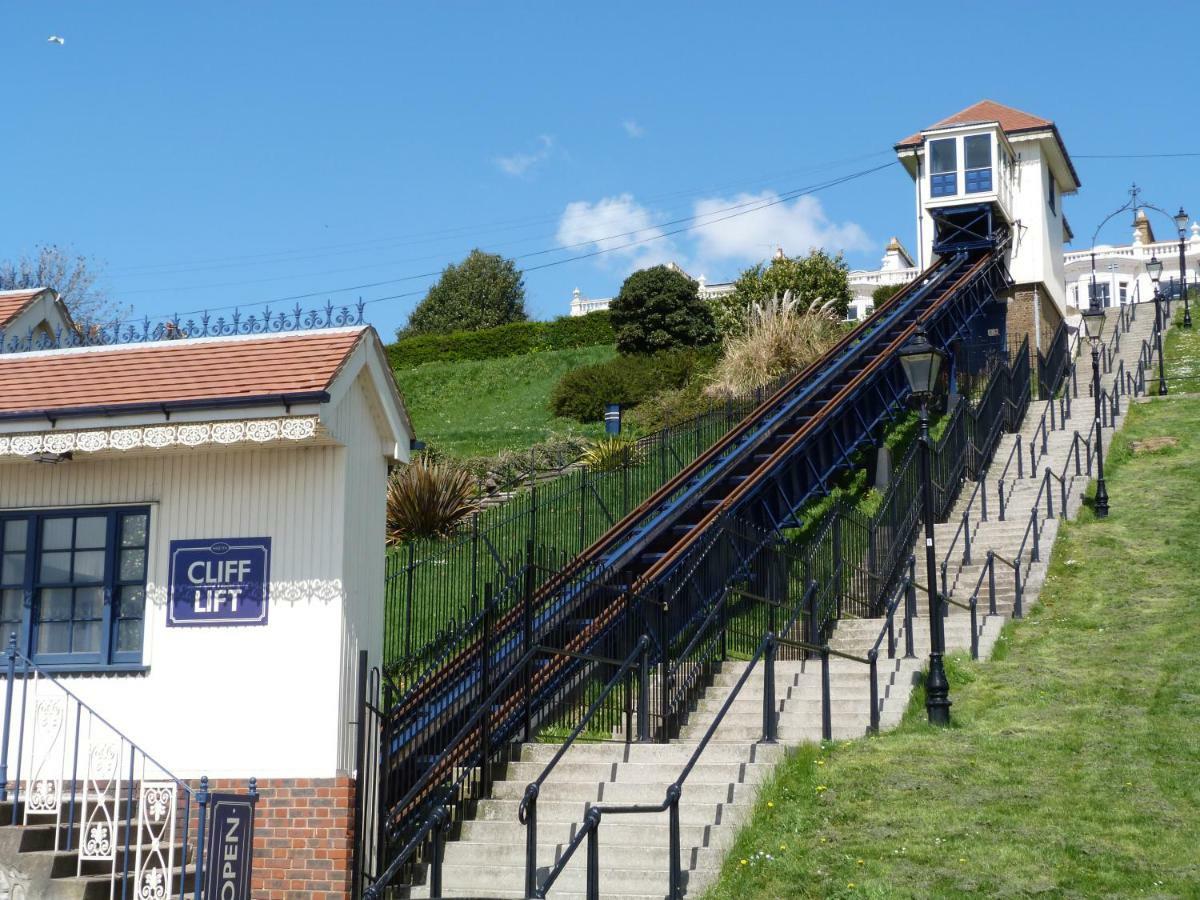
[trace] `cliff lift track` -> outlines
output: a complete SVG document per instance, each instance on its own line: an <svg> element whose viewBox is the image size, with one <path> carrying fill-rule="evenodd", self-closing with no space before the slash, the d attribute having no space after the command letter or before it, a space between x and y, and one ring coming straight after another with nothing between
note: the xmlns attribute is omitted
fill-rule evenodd
<svg viewBox="0 0 1200 900"><path fill-rule="evenodd" d="M539 630L569 614L576 576L622 571L622 583L610 585L613 598L567 642L566 651L582 651L617 621L631 598L665 575L722 514L755 504L766 524L779 527L866 441L882 417L892 415L905 389L896 382L895 352L921 324L942 342L962 333L980 306L1009 281L1001 263L1004 240L991 250L973 257L964 251L943 257L882 306L869 319L768 398L728 434L658 490L537 591L531 602L544 606L558 593L564 594L541 615ZM453 705L453 696L437 698L444 686L462 695L479 660L481 647L478 640L407 694L388 716L398 726L428 701L433 701L432 719ZM810 459L783 477L805 476L798 492L766 491L815 434L835 421L843 413L845 438L833 433L834 458L823 459L824 473ZM415 785L389 805L393 824L402 819L408 808L428 795L419 785L432 786L459 761L458 748L446 747ZM496 625L497 643L491 649L502 659L519 651L521 608L513 608ZM558 655L533 674L531 689L535 695L542 693L572 660ZM497 735L514 716L522 695L514 694L493 713ZM413 722L392 732L394 752L402 752L405 731L412 738L422 724ZM875 388L869 416L845 408ZM956 310L953 301L980 287L974 299ZM889 390L880 388L881 372Z"/></svg>

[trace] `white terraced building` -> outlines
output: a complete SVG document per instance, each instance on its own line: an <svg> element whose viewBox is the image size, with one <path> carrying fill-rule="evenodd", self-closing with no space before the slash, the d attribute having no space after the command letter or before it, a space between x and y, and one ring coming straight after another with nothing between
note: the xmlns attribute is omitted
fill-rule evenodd
<svg viewBox="0 0 1200 900"><path fill-rule="evenodd" d="M1091 249L1067 251L1063 256L1068 305L1080 309L1087 307L1093 275L1101 307L1106 307L1152 299L1154 288L1144 265L1154 256L1163 263L1162 286L1171 289L1179 280L1180 239L1157 240L1144 208L1135 213L1131 243L1121 245L1100 244ZM911 281L921 272L910 253L896 236L887 243L879 269L851 269L848 277L852 298L847 317L851 321L864 319L874 310L873 292L881 286L899 286ZM1194 221L1184 229L1183 241L1186 279L1188 284L1200 284L1200 222ZM588 299L576 287L570 303L570 316L578 316L609 308L613 298ZM734 281L710 282L702 275L697 279L702 299L723 296L733 292ZM784 253L781 247L776 253L777 258ZM671 267L684 271L672 262Z"/></svg>

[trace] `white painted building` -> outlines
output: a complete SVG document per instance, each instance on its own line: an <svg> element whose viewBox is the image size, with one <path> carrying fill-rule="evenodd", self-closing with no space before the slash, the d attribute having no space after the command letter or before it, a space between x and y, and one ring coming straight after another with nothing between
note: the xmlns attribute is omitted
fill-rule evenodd
<svg viewBox="0 0 1200 900"><path fill-rule="evenodd" d="M1136 302L1153 299L1153 286L1144 266L1152 257L1156 258L1164 265L1160 283L1165 290L1180 280L1180 239L1178 235L1169 240L1157 241L1145 209L1139 209L1135 215L1131 243L1123 245L1098 245L1093 249L1074 250L1065 254L1064 265L1069 305L1082 309L1089 305L1093 281L1093 259L1095 292L1100 304L1105 307L1127 302ZM1200 223L1193 221L1185 230L1183 237L1186 282L1191 285L1200 284Z"/></svg>
<svg viewBox="0 0 1200 900"><path fill-rule="evenodd" d="M360 328L0 354L0 627L17 635L18 648L179 777L329 778L352 770L355 682L360 649L378 666L382 656L385 486L389 464L408 460L412 431L375 330Z"/></svg>
<svg viewBox="0 0 1200 900"><path fill-rule="evenodd" d="M1153 256L1164 264L1160 285L1164 291L1173 290L1173 284L1179 281L1179 239L1157 241L1144 209L1137 210L1131 243L1122 245L1099 244L1092 250L1068 250L1062 255L1067 307L1082 310L1089 305L1093 271L1092 261L1094 255L1096 292L1102 306L1106 307L1123 303L1145 301L1153 298L1153 286L1144 266ZM871 306L871 292L881 284L908 283L921 271L914 266L899 265L898 261L908 257L901 245L897 254L892 248L899 243L893 238L879 270L853 270L848 277L860 315ZM1193 221L1187 228L1184 243L1185 271L1188 285L1200 285L1200 222Z"/></svg>
<svg viewBox="0 0 1200 900"><path fill-rule="evenodd" d="M6 346L12 342L36 344L39 340L52 341L59 335L74 332L75 326L67 309L54 290L46 288L0 291L0 346Z"/></svg>
<svg viewBox="0 0 1200 900"><path fill-rule="evenodd" d="M573 290L569 311L569 316L581 316L592 312L608 310L614 297L598 298L585 298L578 287ZM721 282L709 283L704 275L694 279L698 284L698 292L701 299L710 299L726 295L734 291L734 282ZM693 277L674 262L670 262L666 266L691 278Z"/></svg>
<svg viewBox="0 0 1200 900"><path fill-rule="evenodd" d="M941 237L978 237L982 246L987 228L1007 227L1012 237L1004 259L1015 284L1007 305L1007 328L1010 339L1029 333L1031 345L1044 350L1067 311L1062 249L1071 232L1062 210L1062 196L1077 192L1081 183L1054 122L985 99L898 142L895 152L913 180L916 201L917 265L922 270L930 265Z"/></svg>
<svg viewBox="0 0 1200 900"><path fill-rule="evenodd" d="M887 245L879 270L853 270L849 272L848 277L852 298L848 316L849 320L861 320L873 312L874 305L873 292L880 287L907 284L919 273L910 254L899 240L893 236Z"/></svg>

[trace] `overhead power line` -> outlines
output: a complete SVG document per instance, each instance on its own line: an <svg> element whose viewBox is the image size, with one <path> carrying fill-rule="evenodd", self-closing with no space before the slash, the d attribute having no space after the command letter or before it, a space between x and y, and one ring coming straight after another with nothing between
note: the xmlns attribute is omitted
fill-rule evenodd
<svg viewBox="0 0 1200 900"><path fill-rule="evenodd" d="M709 226L771 207L870 175L899 164L894 160L889 162L816 184L783 192L766 201L760 197L727 206L704 214L685 217L647 227L595 238L572 245L546 248L518 255L514 259L527 259L634 236L653 229L656 233L622 243L523 268L525 272L542 270L617 252ZM441 269L394 278L279 297L266 300L197 309L177 314L183 316L217 313L237 309L255 308L329 297L336 294L356 292L434 277L441 273ZM366 303L371 304L415 296L423 290L371 298Z"/></svg>
<svg viewBox="0 0 1200 900"><path fill-rule="evenodd" d="M454 226L438 230L334 244L197 260L135 265L111 270L111 274L138 277L265 265L274 263L297 262L365 252L391 247L400 247L432 243L469 234L476 235L499 231L508 231L550 223L559 223L572 217L563 213L550 216L534 216L483 224ZM646 203L704 195L732 189L745 189L795 174L824 171L892 153L889 149L874 152L787 170L782 172L705 188L693 188L645 197Z"/></svg>
<svg viewBox="0 0 1200 900"><path fill-rule="evenodd" d="M1167 158L1191 158L1200 157L1200 152L1178 152L1176 153L1152 153L1130 154L1073 154L1071 158L1078 159L1144 159Z"/></svg>

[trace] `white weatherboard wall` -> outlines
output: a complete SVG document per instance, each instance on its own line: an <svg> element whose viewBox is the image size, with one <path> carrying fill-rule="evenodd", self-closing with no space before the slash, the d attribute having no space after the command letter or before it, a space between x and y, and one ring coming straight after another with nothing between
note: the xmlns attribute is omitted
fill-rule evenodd
<svg viewBox="0 0 1200 900"><path fill-rule="evenodd" d="M330 777L353 768L352 722L358 651L366 648L372 666L381 659L385 454L371 397L359 378L325 421L332 436L348 446L318 445L253 449L196 449L117 458L87 458L86 454L56 466L21 462L0 465L0 510L133 504L150 506L150 549L147 567L147 605L143 657L146 673L55 677L179 777ZM266 626L166 627L166 603L170 540L271 537L269 612Z"/></svg>

